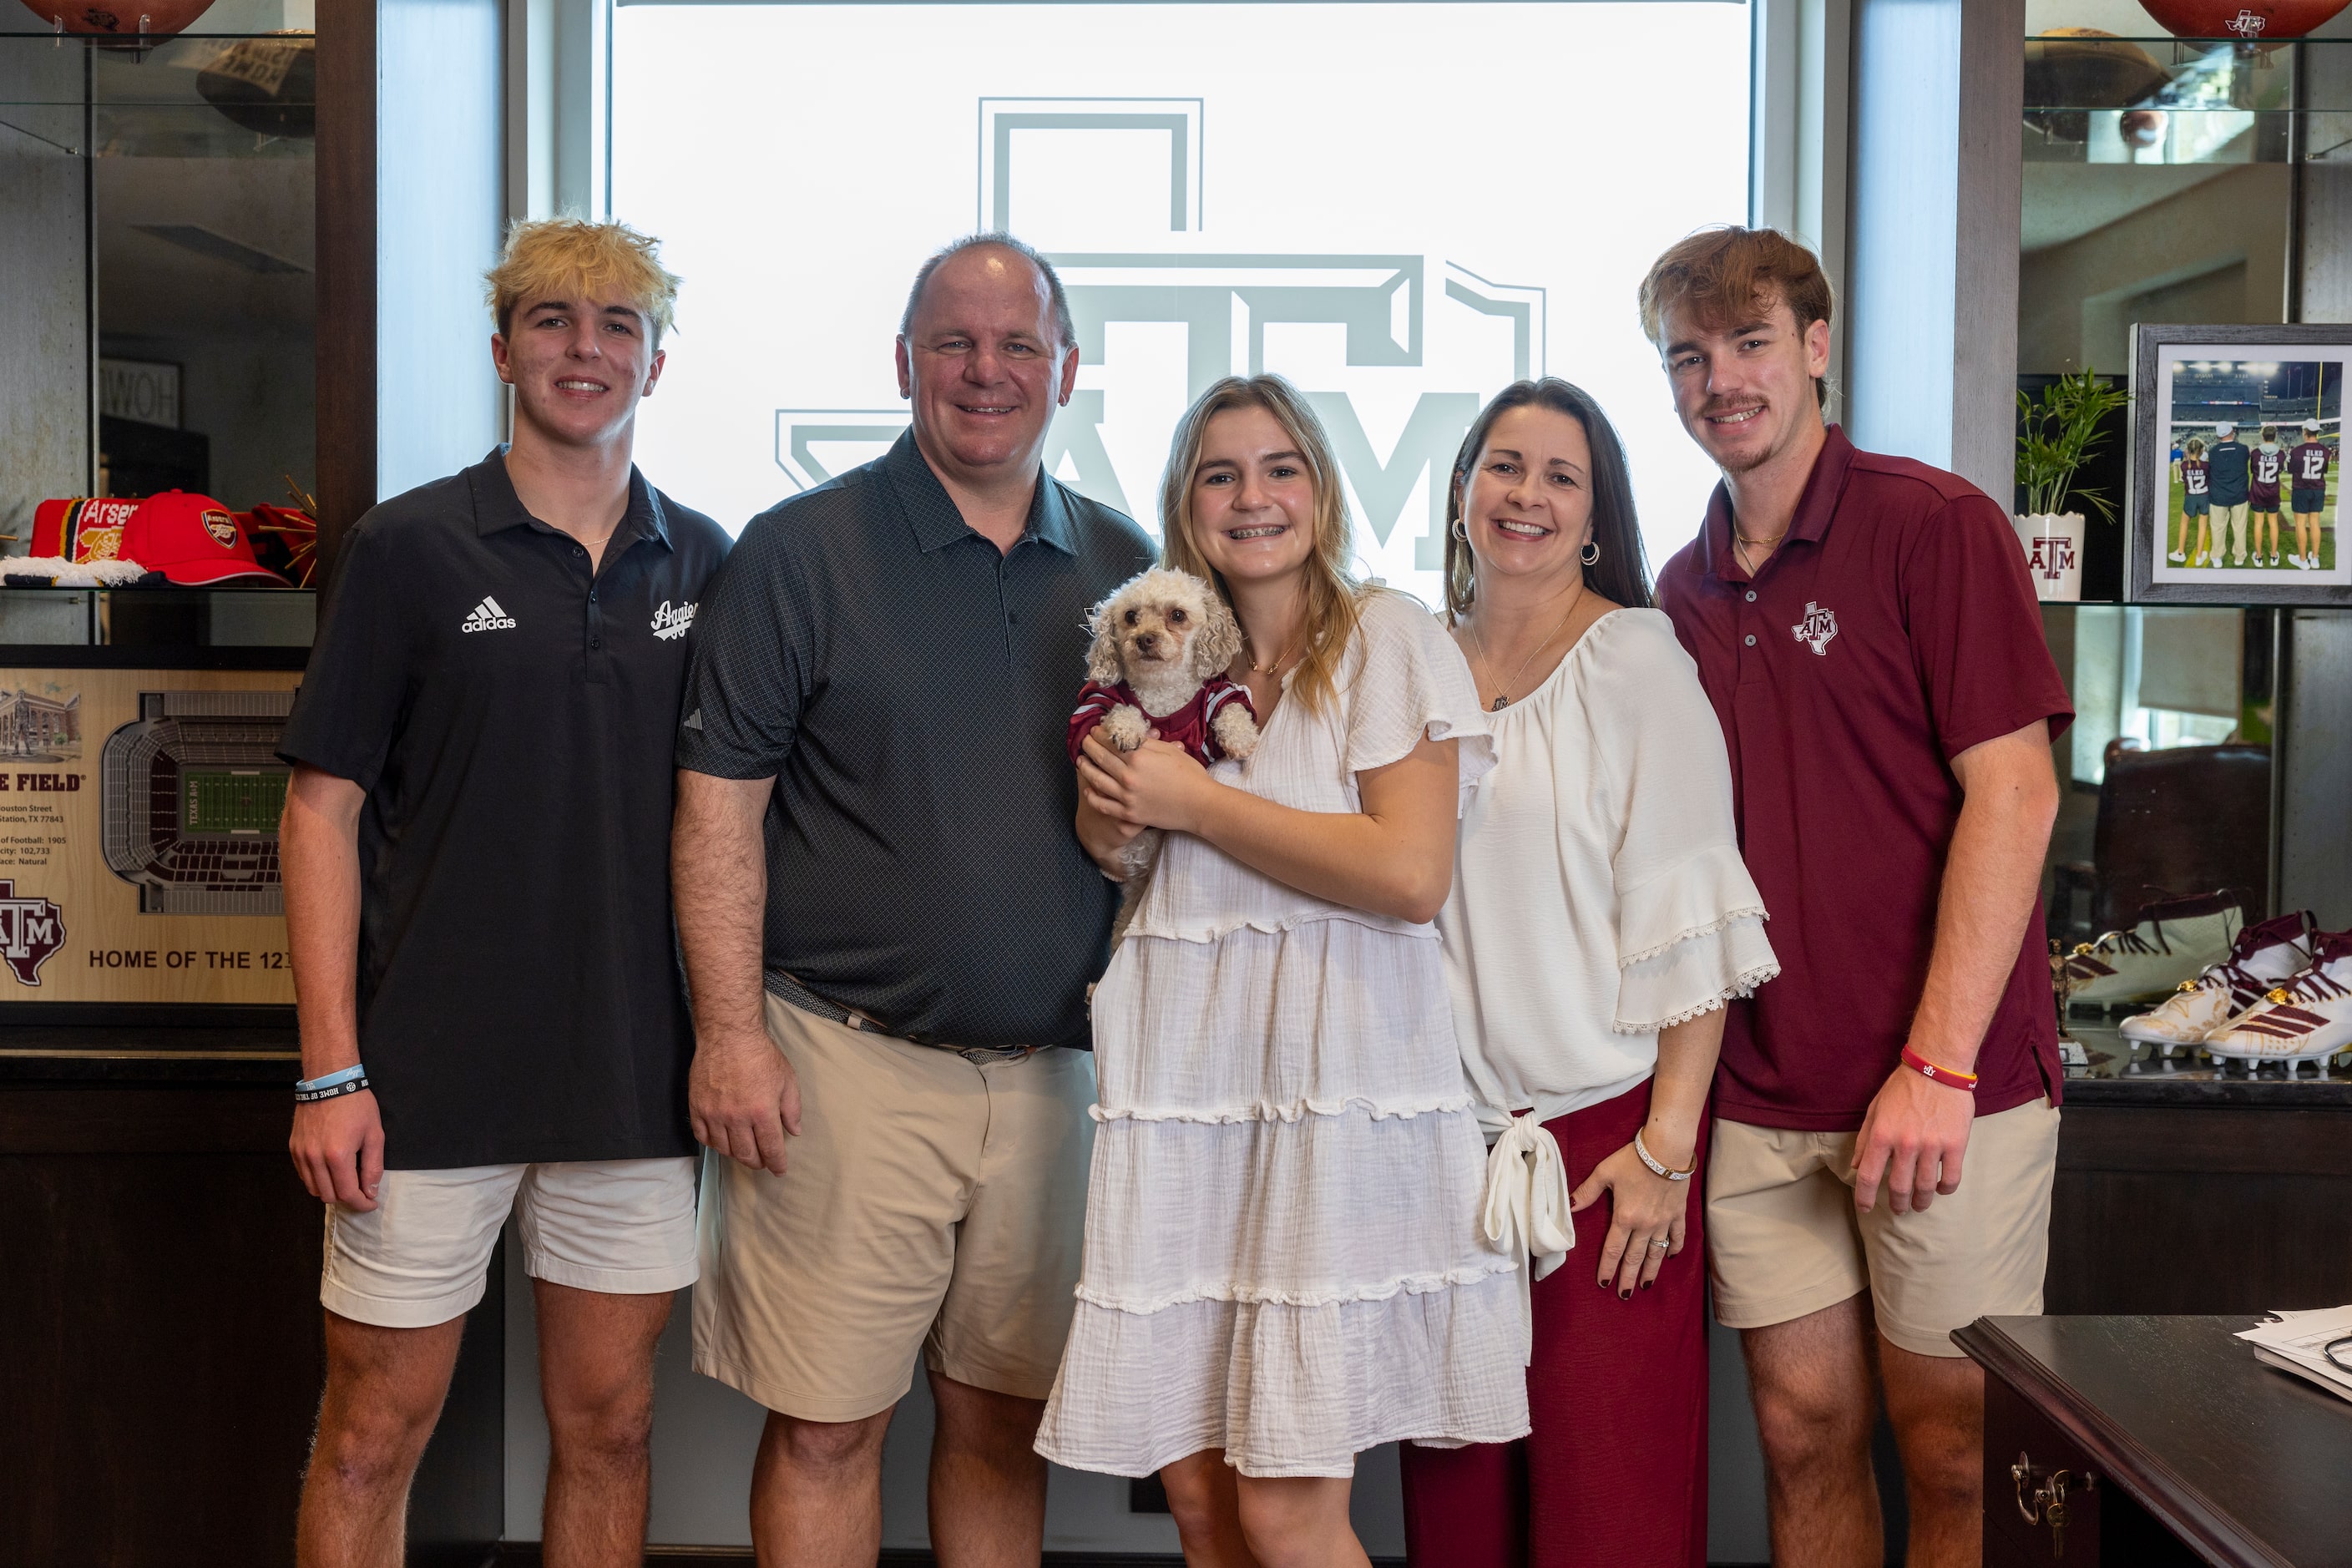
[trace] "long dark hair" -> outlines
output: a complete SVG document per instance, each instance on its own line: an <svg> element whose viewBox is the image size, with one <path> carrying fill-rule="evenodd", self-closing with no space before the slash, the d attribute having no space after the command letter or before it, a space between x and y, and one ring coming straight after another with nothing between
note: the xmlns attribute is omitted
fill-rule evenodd
<svg viewBox="0 0 2352 1568"><path fill-rule="evenodd" d="M1585 432L1592 460L1587 484L1591 498L1592 540L1598 547L1598 560L1581 569L1585 586L1624 607L1649 607L1653 594L1625 458L1620 437L1596 401L1580 387L1557 377L1517 381L1496 395L1472 423L1454 461L1448 490L1444 561L1445 597L1450 616L1459 617L1475 599L1475 561L1469 543L1455 531L1461 524L1467 477L1497 419L1507 411L1533 405L1573 418Z"/></svg>

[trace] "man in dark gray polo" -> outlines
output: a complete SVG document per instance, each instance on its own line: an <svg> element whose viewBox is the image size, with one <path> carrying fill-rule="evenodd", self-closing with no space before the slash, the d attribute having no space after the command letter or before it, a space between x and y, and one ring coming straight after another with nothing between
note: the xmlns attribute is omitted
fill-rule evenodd
<svg viewBox="0 0 2352 1568"><path fill-rule="evenodd" d="M1076 345L1062 286L1041 256L1001 234L960 241L925 264L911 290L896 352L913 427L887 455L755 518L703 599L679 732L674 889L698 1037L689 1096L696 1136L724 1159L706 1160L694 1364L770 1408L754 1474L751 1521L763 1563L871 1564L879 1547L882 1436L921 1351L938 1412L929 1489L933 1548L945 1564L1036 1563L1042 1542L1045 1469L1031 1446L1067 1331L1078 1268L1094 1089L1084 990L1103 967L1116 895L1074 837L1075 780L1063 748L1068 711L1084 673L1086 612L1155 555L1138 527L1041 472L1045 431L1076 379Z"/></svg>

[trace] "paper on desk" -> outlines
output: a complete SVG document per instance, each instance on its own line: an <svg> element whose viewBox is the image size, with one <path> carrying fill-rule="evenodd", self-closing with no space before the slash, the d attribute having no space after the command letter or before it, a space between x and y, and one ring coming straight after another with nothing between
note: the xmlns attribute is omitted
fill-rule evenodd
<svg viewBox="0 0 2352 1568"><path fill-rule="evenodd" d="M2344 1307L2275 1313L2275 1320L2240 1332L2237 1336L2253 1344L2257 1357L2266 1363L2303 1376L2352 1401L2352 1374L2330 1361L2325 1350L2331 1342L2352 1337L2352 1304Z"/></svg>

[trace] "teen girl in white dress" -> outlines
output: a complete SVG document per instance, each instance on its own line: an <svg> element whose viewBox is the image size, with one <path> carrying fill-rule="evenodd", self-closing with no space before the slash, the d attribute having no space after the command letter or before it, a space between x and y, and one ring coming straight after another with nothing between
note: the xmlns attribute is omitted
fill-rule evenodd
<svg viewBox="0 0 2352 1568"><path fill-rule="evenodd" d="M1495 756L1465 663L1435 619L1412 599L1354 584L1339 473L1312 408L1279 377L1259 376L1213 386L1179 426L1161 500L1167 563L1216 583L1247 638L1230 673L1248 686L1264 735L1251 760L1204 771L1179 748L1154 742L1123 758L1091 740L1081 765L1080 835L1104 865L1143 826L1170 830L1148 892L1093 999L1099 1100L1077 1315L1036 1447L1057 1463L1118 1475L1162 1474L1190 1563L1364 1563L1346 1510L1356 1454L1388 1440L1496 1443L1526 1433L1525 1350L1515 1258L1486 1241L1479 1224L1486 1151L1461 1067L1433 918L1450 886L1457 817Z"/></svg>

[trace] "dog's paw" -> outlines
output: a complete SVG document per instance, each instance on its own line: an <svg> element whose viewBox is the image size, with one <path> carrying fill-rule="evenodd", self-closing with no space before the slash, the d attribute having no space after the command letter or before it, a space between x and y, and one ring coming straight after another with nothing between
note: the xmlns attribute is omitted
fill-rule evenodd
<svg viewBox="0 0 2352 1568"><path fill-rule="evenodd" d="M1212 730L1224 755L1238 760L1245 760L1253 754L1260 741L1260 731L1251 713L1238 705L1229 704L1219 709L1212 721Z"/></svg>
<svg viewBox="0 0 2352 1568"><path fill-rule="evenodd" d="M1150 723L1145 714L1137 707L1124 704L1112 709L1097 727L1097 733L1115 750L1124 753L1135 752L1151 734Z"/></svg>

